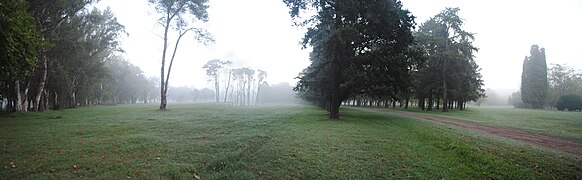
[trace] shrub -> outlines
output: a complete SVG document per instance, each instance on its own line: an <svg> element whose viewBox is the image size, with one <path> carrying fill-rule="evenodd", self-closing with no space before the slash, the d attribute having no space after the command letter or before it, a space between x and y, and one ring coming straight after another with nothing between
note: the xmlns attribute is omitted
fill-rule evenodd
<svg viewBox="0 0 582 180"><path fill-rule="evenodd" d="M562 111L566 109L570 110L568 111L582 110L582 97L578 95L574 94L569 94L571 95L565 95L561 97L560 98L557 103L556 106L557 109Z"/></svg>

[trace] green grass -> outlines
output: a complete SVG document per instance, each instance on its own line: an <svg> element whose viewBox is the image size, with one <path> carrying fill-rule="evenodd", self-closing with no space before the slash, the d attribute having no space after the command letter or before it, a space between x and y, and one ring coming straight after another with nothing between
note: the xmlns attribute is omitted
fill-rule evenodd
<svg viewBox="0 0 582 180"><path fill-rule="evenodd" d="M535 133L538 133L579 140L582 140L582 112L575 112L551 110L520 109L508 107L470 107L464 111L453 110L446 113L439 110L427 111L422 111L418 108L411 108L405 111L422 112L448 117L477 122L502 127L517 129ZM397 110L405 110L402 108L397 108Z"/></svg>
<svg viewBox="0 0 582 180"><path fill-rule="evenodd" d="M471 178L548 179L552 178L571 179L582 179L582 161L580 157L551 151L521 143L448 127L425 121L351 109L342 109L342 121L330 121L326 119L327 113L314 107L302 106L235 107L208 104L204 105L172 105L169 111L156 111L154 105L103 106L36 113L9 114L0 117L0 179L23 178L56 178L60 179L81 178L115 179L128 178L154 178L191 179L198 175L204 179L330 179L443 178Z"/></svg>

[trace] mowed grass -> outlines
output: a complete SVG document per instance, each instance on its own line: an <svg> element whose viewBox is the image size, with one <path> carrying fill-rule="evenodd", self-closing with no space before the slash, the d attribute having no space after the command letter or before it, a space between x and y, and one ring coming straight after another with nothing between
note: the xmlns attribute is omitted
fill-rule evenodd
<svg viewBox="0 0 582 180"><path fill-rule="evenodd" d="M451 112L443 112L440 110L426 111L422 111L418 108L414 107L405 111L409 111L427 113L464 120L472 121L502 127L517 129L535 133L550 135L572 139L582 140L582 112L577 112L550 110L521 109L509 107L489 107L484 106L480 107L469 107L466 111L451 110ZM405 110L405 109L397 107L396 110Z"/></svg>
<svg viewBox="0 0 582 180"><path fill-rule="evenodd" d="M60 179L83 178L114 179L131 178L204 179L330 179L444 178L545 179L555 178L566 179L582 179L582 161L580 157L533 147L526 144L448 127L426 121L352 109L342 109L342 121L331 121L326 119L327 113L315 107L306 106L233 107L222 105L200 105L170 105L170 111L157 111L155 105L136 105L102 106L36 113L11 114L0 116L0 179L41 178L56 178Z"/></svg>

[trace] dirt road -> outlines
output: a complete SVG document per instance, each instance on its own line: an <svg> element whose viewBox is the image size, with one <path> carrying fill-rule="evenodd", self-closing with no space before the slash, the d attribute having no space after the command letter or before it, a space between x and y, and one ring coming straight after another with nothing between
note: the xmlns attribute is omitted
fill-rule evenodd
<svg viewBox="0 0 582 180"><path fill-rule="evenodd" d="M427 114L411 112L407 112L387 109L375 109L379 111L397 115L413 117L426 120L439 122L447 125L459 127L491 134L503 137L527 142L533 144L557 150L566 152L577 155L582 155L582 142L575 140L558 137L539 134L521 131L513 129L499 127L463 120Z"/></svg>

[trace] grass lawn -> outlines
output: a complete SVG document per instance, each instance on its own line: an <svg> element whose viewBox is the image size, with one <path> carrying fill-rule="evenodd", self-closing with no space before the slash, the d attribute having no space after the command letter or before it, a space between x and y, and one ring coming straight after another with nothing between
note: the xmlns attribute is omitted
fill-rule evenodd
<svg viewBox="0 0 582 180"><path fill-rule="evenodd" d="M442 116L449 117L503 127L518 129L530 132L544 134L573 139L582 140L582 112L575 112L551 110L542 110L520 109L509 107L469 107L466 111L451 110L451 112L445 113L439 110L427 111L422 111L418 108L414 107L405 111L409 111L428 113ZM402 108L397 108L397 110L405 110Z"/></svg>
<svg viewBox="0 0 582 180"><path fill-rule="evenodd" d="M130 178L157 178L190 179L200 177L204 179L331 179L442 178L547 179L582 179L582 157L554 152L520 143L449 127L425 121L351 109L342 109L342 121L330 121L326 119L327 113L317 108L308 106L235 107L206 104L202 105L169 105L170 111L157 111L155 105L136 105L102 106L36 113L9 114L0 116L0 179L43 178L56 178L60 179L83 178L115 179Z"/></svg>

